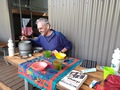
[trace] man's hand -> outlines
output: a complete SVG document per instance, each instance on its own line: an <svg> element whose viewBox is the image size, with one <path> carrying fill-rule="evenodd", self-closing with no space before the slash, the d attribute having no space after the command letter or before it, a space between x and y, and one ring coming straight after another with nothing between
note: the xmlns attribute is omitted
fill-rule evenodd
<svg viewBox="0 0 120 90"><path fill-rule="evenodd" d="M29 40L27 37L23 36L22 35L21 40L26 41L24 40Z"/></svg>
<svg viewBox="0 0 120 90"><path fill-rule="evenodd" d="M58 53L58 51L57 50L53 50L52 53L53 54Z"/></svg>

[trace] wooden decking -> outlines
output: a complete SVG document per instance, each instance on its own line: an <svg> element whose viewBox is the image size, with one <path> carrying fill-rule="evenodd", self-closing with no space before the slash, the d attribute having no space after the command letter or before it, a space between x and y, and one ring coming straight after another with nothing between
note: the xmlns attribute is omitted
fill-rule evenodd
<svg viewBox="0 0 120 90"><path fill-rule="evenodd" d="M17 72L17 67L11 65L7 65L3 59L0 59L0 80L1 86L0 84L1 88L4 88L1 90L11 90L9 89L14 90L24 90L24 80L23 79L18 77ZM4 87L2 87L3 85L1 84L4 84Z"/></svg>
<svg viewBox="0 0 120 90"><path fill-rule="evenodd" d="M3 59L3 55L0 51L0 90L24 90L24 80L23 79L19 77L17 71L18 73L17 69L18 71L17 67L16 67L12 65L7 65ZM34 90L39 90L35 88L34 88Z"/></svg>

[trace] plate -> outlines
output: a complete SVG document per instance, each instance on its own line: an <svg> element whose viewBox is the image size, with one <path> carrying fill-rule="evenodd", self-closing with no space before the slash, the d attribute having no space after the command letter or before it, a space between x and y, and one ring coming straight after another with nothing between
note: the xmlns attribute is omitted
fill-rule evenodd
<svg viewBox="0 0 120 90"><path fill-rule="evenodd" d="M44 49L41 47L33 47L33 51L34 53L38 53L42 51Z"/></svg>

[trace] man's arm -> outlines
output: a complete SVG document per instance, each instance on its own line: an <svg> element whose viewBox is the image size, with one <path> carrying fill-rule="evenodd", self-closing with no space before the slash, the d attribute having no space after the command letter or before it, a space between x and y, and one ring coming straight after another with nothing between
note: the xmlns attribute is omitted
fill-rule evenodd
<svg viewBox="0 0 120 90"><path fill-rule="evenodd" d="M64 48L60 51L64 53L65 52L66 52L72 48L72 43L67 39L66 38L61 32L60 37L61 35L60 40L61 42L64 47Z"/></svg>

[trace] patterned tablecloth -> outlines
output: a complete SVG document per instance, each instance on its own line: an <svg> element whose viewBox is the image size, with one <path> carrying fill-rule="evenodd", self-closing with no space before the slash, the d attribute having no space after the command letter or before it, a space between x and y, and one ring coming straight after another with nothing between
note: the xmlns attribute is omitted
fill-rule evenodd
<svg viewBox="0 0 120 90"><path fill-rule="evenodd" d="M63 64L63 69L59 71L60 70L56 70L53 68L53 64L52 64L55 59L56 61L56 58L54 57L49 58L51 59L46 59L43 57L38 57L36 58L31 60L23 63L19 65L18 70L18 76L20 76L20 77L25 79L30 83L36 87L41 89L44 90L56 90L56 85L61 78L63 78L66 74L72 70L78 65L83 61L81 60L75 59L65 60L67 61L66 63L68 64ZM36 71L30 67L34 62L38 62L40 61L44 61L49 63L49 66L43 71Z"/></svg>

